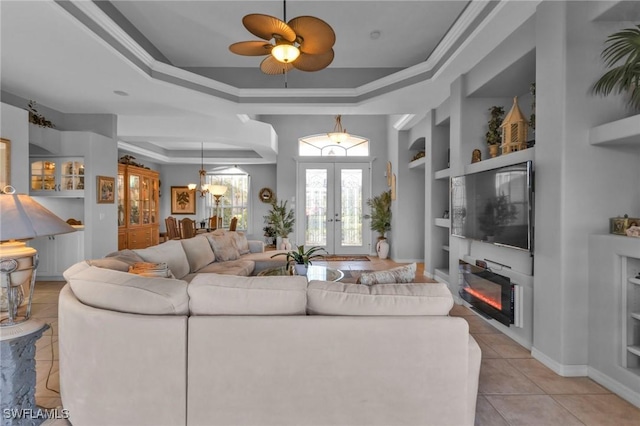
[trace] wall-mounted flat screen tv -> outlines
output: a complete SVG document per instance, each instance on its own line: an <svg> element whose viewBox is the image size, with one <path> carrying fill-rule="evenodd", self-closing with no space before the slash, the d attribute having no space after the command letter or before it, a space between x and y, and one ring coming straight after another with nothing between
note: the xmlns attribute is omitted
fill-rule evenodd
<svg viewBox="0 0 640 426"><path fill-rule="evenodd" d="M533 251L533 179L532 160L521 163L465 175L453 177L451 181L451 234L456 236L523 250Z"/></svg>

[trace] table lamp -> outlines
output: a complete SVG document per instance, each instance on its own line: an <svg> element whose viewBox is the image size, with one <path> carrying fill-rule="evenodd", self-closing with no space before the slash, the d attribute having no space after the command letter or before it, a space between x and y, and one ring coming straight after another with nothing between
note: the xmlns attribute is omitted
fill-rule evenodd
<svg viewBox="0 0 640 426"><path fill-rule="evenodd" d="M6 298L8 317L0 320L0 327L14 326L29 320L30 316L38 262L37 252L34 248L26 246L25 241L38 237L74 232L75 229L44 207L25 194L16 194L13 187L7 186L0 193L0 289ZM23 300L22 285L29 282L29 298L27 307L24 315L18 315L18 308Z"/></svg>

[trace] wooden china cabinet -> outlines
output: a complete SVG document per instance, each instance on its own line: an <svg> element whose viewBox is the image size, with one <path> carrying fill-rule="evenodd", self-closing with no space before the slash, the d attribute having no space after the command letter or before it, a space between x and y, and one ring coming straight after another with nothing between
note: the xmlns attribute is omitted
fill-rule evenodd
<svg viewBox="0 0 640 426"><path fill-rule="evenodd" d="M118 249L137 249L159 244L159 173L155 171L130 165L118 164L117 194L118 210Z"/></svg>

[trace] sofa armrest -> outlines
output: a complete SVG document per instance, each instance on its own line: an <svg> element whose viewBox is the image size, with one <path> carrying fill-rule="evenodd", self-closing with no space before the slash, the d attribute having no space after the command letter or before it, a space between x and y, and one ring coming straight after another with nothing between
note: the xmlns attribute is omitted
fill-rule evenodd
<svg viewBox="0 0 640 426"><path fill-rule="evenodd" d="M263 241L257 240L248 240L249 249L251 253L260 253L265 252L265 245Z"/></svg>

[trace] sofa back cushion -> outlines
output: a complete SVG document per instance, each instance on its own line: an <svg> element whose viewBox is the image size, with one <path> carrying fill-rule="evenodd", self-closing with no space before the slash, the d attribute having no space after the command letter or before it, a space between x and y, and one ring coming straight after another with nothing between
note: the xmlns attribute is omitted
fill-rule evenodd
<svg viewBox="0 0 640 426"><path fill-rule="evenodd" d="M400 316L425 315L447 315L453 306L453 298L447 286L441 283L413 284L379 284L370 286L357 284L350 284L337 282L311 281L308 286L307 297L307 312L311 315L340 315L363 316L396 315Z"/></svg>
<svg viewBox="0 0 640 426"><path fill-rule="evenodd" d="M64 276L78 300L85 304L93 307L127 313L153 315L188 315L188 304L187 283L176 279L143 277L138 275L92 266L83 261L76 264L66 270Z"/></svg>
<svg viewBox="0 0 640 426"><path fill-rule="evenodd" d="M240 254L235 244L234 238L230 235L213 235L209 234L206 238L214 252L216 260L221 262L233 260L236 260L240 258Z"/></svg>
<svg viewBox="0 0 640 426"><path fill-rule="evenodd" d="M175 277L180 279L190 272L190 265L180 240L170 240L159 245L150 247L143 249L138 249L134 250L145 262L154 262L159 263L164 262L168 264L169 268Z"/></svg>
<svg viewBox="0 0 640 426"><path fill-rule="evenodd" d="M188 286L189 302L191 315L305 315L306 305L306 292L307 282L306 278L301 276L271 277L242 277L209 273L197 275Z"/></svg>
<svg viewBox="0 0 640 426"><path fill-rule="evenodd" d="M190 272L193 273L215 261L215 255L206 237L202 236L195 236L197 237L180 240L181 243L186 255L190 268Z"/></svg>
<svg viewBox="0 0 640 426"><path fill-rule="evenodd" d="M234 240L236 247L238 250L240 255L246 254L250 253L249 243L244 232L235 231L231 231L225 235L230 235Z"/></svg>

